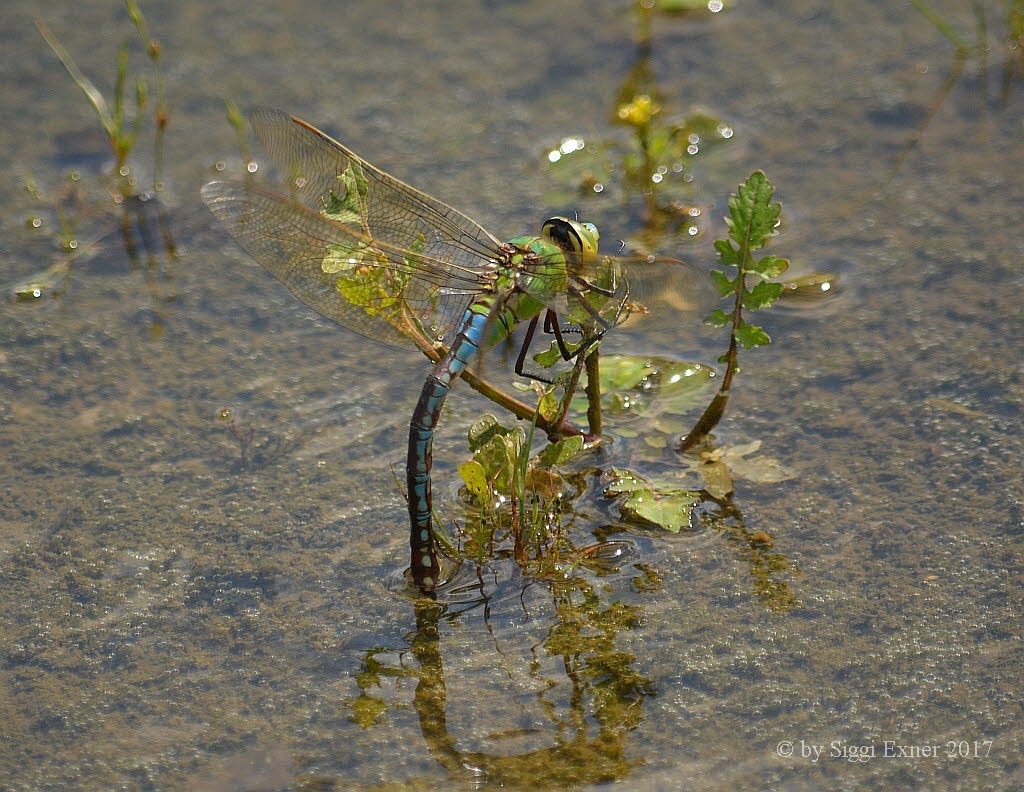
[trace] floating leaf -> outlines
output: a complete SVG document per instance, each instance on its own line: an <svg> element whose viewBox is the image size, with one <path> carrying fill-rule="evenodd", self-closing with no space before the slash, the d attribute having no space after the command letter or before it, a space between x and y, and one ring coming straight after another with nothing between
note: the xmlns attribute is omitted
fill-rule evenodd
<svg viewBox="0 0 1024 792"><path fill-rule="evenodd" d="M831 273L813 273L802 277L782 281L783 291L781 296L782 300L787 302L808 301L816 301L837 295L841 290L838 284L838 275Z"/></svg>
<svg viewBox="0 0 1024 792"><path fill-rule="evenodd" d="M692 492L684 491L661 495L649 490L638 490L621 507L622 514L627 517L631 515L659 526L671 532L676 533L690 525L690 516L693 506L700 501L699 496Z"/></svg>
<svg viewBox="0 0 1024 792"><path fill-rule="evenodd" d="M639 519L659 526L672 532L677 532L689 525L691 508L701 500L699 494L685 489L675 487L670 483L665 488L657 487L651 482L631 471L613 468L611 481L605 486L604 494L608 497L629 495L619 508L625 519Z"/></svg>
<svg viewBox="0 0 1024 792"><path fill-rule="evenodd" d="M611 480L604 490L604 494L609 497L614 497L624 493L628 493L645 489L649 486L648 482L642 477L628 470L612 467L611 472Z"/></svg>

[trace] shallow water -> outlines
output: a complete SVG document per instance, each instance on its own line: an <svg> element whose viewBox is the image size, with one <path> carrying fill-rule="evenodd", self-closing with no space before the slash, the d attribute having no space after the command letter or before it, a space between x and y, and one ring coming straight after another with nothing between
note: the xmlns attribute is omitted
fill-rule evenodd
<svg viewBox="0 0 1024 792"><path fill-rule="evenodd" d="M0 282L18 284L60 260L55 214L19 189L29 175L49 193L75 168L88 195L69 211L83 246L57 296L0 308L0 676L4 739L0 745L0 786L11 789L266 789L597 788L615 779L626 790L893 789L1003 790L1023 785L1021 690L1021 268L1022 52L1004 48L1001 4L987 4L989 52L957 69L950 43L909 7L878 3L745 3L713 16L656 19L651 62L668 114L703 107L736 130L731 140L694 165L693 201L704 209L696 241L661 239L662 250L709 264L728 194L755 167L767 171L784 206L784 227L772 250L793 260L795 273L839 272L842 294L818 310L767 311L761 318L776 343L748 354L717 440L724 446L758 441L795 476L776 485L737 480L731 530L615 533L628 547L617 565L555 585L526 579L504 564L442 607L415 605L393 584L407 562L405 505L390 470L402 471L408 417L427 367L421 356L371 344L314 316L237 249L198 201L219 160L238 172L239 153L221 101L284 107L322 126L375 163L464 210L502 238L531 232L545 216L579 209L611 240L639 235L642 204L614 197L553 205L544 153L565 135L622 136L607 120L638 51L622 3L452 3L441 13L424 4L293 2L145 3L144 10L164 49L170 107L164 201L178 255L137 234L133 260L98 185L109 156L86 102L30 25L42 15L87 72L109 93L117 47L132 32L119 3L12 3L3 28L5 125L0 130ZM457 515L456 466L466 458L465 430L490 405L464 387L449 400L435 453L438 500ZM587 535L613 521L611 509L592 497L576 528ZM645 461L636 440L619 436L598 463ZM956 2L933 4L971 39L975 19ZM253 440L241 465L241 444L216 414L227 406ZM722 340L694 332L689 352L713 363ZM145 137L132 161L147 179L150 141ZM1018 63L1003 97L1005 62Z"/></svg>

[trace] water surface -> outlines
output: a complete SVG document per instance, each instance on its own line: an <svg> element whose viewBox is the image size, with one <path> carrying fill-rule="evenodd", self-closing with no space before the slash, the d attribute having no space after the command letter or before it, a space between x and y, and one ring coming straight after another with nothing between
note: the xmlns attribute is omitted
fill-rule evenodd
<svg viewBox="0 0 1024 792"><path fill-rule="evenodd" d="M607 120L638 51L624 3L448 3L443 13L418 3L226 2L144 4L151 27L164 46L171 116L163 197L178 254L139 236L131 258L97 185L110 157L86 102L30 25L41 14L100 87L110 92L117 46L132 33L119 3L10 2L4 34L0 281L17 284L60 260L54 213L19 190L26 176L52 194L73 168L94 196L71 209L84 248L59 296L3 306L0 327L0 678L4 688L0 783L5 789L261 789L598 788L615 779L627 790L892 789L1002 790L1024 785L1021 757L1021 234L1022 91L1019 50L1006 50L1001 4L986 5L990 51L957 69L951 44L907 5L747 2L716 15L656 19L651 62L668 113L704 108L734 128L734 138L694 168L694 201L704 209L697 240L661 239L663 250L709 264L728 193L756 167L770 174L786 220L774 249L802 272L838 271L844 291L830 310L769 312L763 321L776 343L748 354L718 439L723 446L759 440L795 477L774 485L737 481L733 531L624 532L630 549L618 568L551 586L501 567L479 596L443 609L415 604L393 590L407 559L405 506L391 469L401 472L408 416L428 366L420 356L374 345L312 315L235 247L198 202L218 160L237 173L241 162L221 101L282 107L322 126L372 161L466 211L503 238L530 232L548 215L578 209L612 240L640 234L641 203L614 199L552 205L544 152L565 135L622 136ZM455 466L466 459L465 429L489 404L463 387L449 401L435 454L438 498L457 514ZM227 406L254 433L247 466L218 412ZM955 2L933 4L971 39L975 19ZM580 531L598 531L612 519L595 498ZM701 335L696 353L713 363L723 342ZM146 138L132 159L144 179L151 160ZM748 539L759 530L773 537L767 549ZM632 440L617 439L614 453L630 455Z"/></svg>

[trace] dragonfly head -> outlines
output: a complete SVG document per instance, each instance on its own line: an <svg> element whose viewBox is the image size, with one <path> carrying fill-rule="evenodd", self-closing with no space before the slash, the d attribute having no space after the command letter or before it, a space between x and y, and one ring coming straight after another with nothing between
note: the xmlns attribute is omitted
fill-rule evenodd
<svg viewBox="0 0 1024 792"><path fill-rule="evenodd" d="M563 217L555 217L546 221L543 225L541 234L543 239L554 244L567 253L576 254L582 262L593 262L597 257L599 238L599 231L593 223L583 223Z"/></svg>

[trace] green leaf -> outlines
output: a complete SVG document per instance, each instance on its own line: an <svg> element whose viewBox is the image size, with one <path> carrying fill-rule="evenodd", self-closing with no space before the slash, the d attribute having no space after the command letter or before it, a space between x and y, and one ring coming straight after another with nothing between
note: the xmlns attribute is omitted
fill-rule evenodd
<svg viewBox="0 0 1024 792"><path fill-rule="evenodd" d="M727 297L735 293L738 287L738 278L729 278L724 272L717 270L711 270L709 274L719 291L720 296L723 298Z"/></svg>
<svg viewBox="0 0 1024 792"><path fill-rule="evenodd" d="M741 256L746 259L751 251L764 245L773 232L781 212L781 204L770 202L775 189L762 171L758 170L753 172L744 184L740 185L736 194L729 198L730 215L726 220L732 239L738 244Z"/></svg>
<svg viewBox="0 0 1024 792"><path fill-rule="evenodd" d="M769 254L763 257L750 265L749 270L765 278L771 278L776 277L786 271L789 266L789 261Z"/></svg>
<svg viewBox="0 0 1024 792"><path fill-rule="evenodd" d="M719 239L714 242L714 247L720 258L722 264L728 266L739 266L741 262L738 250L727 240Z"/></svg>
<svg viewBox="0 0 1024 792"><path fill-rule="evenodd" d="M471 460L457 467L458 471L468 491L481 503L489 502L491 493L485 472L481 464L475 460Z"/></svg>
<svg viewBox="0 0 1024 792"><path fill-rule="evenodd" d="M760 281L754 288L745 294L742 299L742 304L745 309L750 310L756 310L766 308L776 301L781 294L783 289L783 284L775 282Z"/></svg>
<svg viewBox="0 0 1024 792"><path fill-rule="evenodd" d="M759 327L743 323L735 331L736 339L743 347L748 349L769 344L772 341L765 331Z"/></svg>
<svg viewBox="0 0 1024 792"><path fill-rule="evenodd" d="M584 443L582 436L576 435L561 440L546 447L537 458L537 468L549 468L568 461L575 457L582 450Z"/></svg>
<svg viewBox="0 0 1024 792"><path fill-rule="evenodd" d="M625 516L633 516L654 524L674 533L678 533L683 527L690 527L690 514L694 505L700 501L699 495L685 490L662 495L649 490L636 490L622 506L621 510Z"/></svg>
<svg viewBox="0 0 1024 792"><path fill-rule="evenodd" d="M715 309L712 313L707 316L704 321L711 326L721 327L731 322L731 315L727 314L722 309Z"/></svg>
<svg viewBox="0 0 1024 792"><path fill-rule="evenodd" d="M470 426L468 433L468 438L470 449L474 453L480 449L494 436L506 436L512 431L500 425L494 415L486 414Z"/></svg>
<svg viewBox="0 0 1024 792"><path fill-rule="evenodd" d="M556 342L552 341L549 348L534 355L533 360L541 366L545 368L549 368L562 360L562 356L557 346Z"/></svg>
<svg viewBox="0 0 1024 792"><path fill-rule="evenodd" d="M368 181L362 171L360 164L355 159L350 159L347 168L336 177L340 183L340 188L337 194L332 190L329 191L323 212L328 218L347 225L357 225L361 230L365 223L366 213L364 200L368 190Z"/></svg>
<svg viewBox="0 0 1024 792"><path fill-rule="evenodd" d="M605 486L604 495L607 497L615 497L621 494L633 492L640 490L645 490L649 487L649 483L642 477L628 470L611 467L611 482Z"/></svg>

